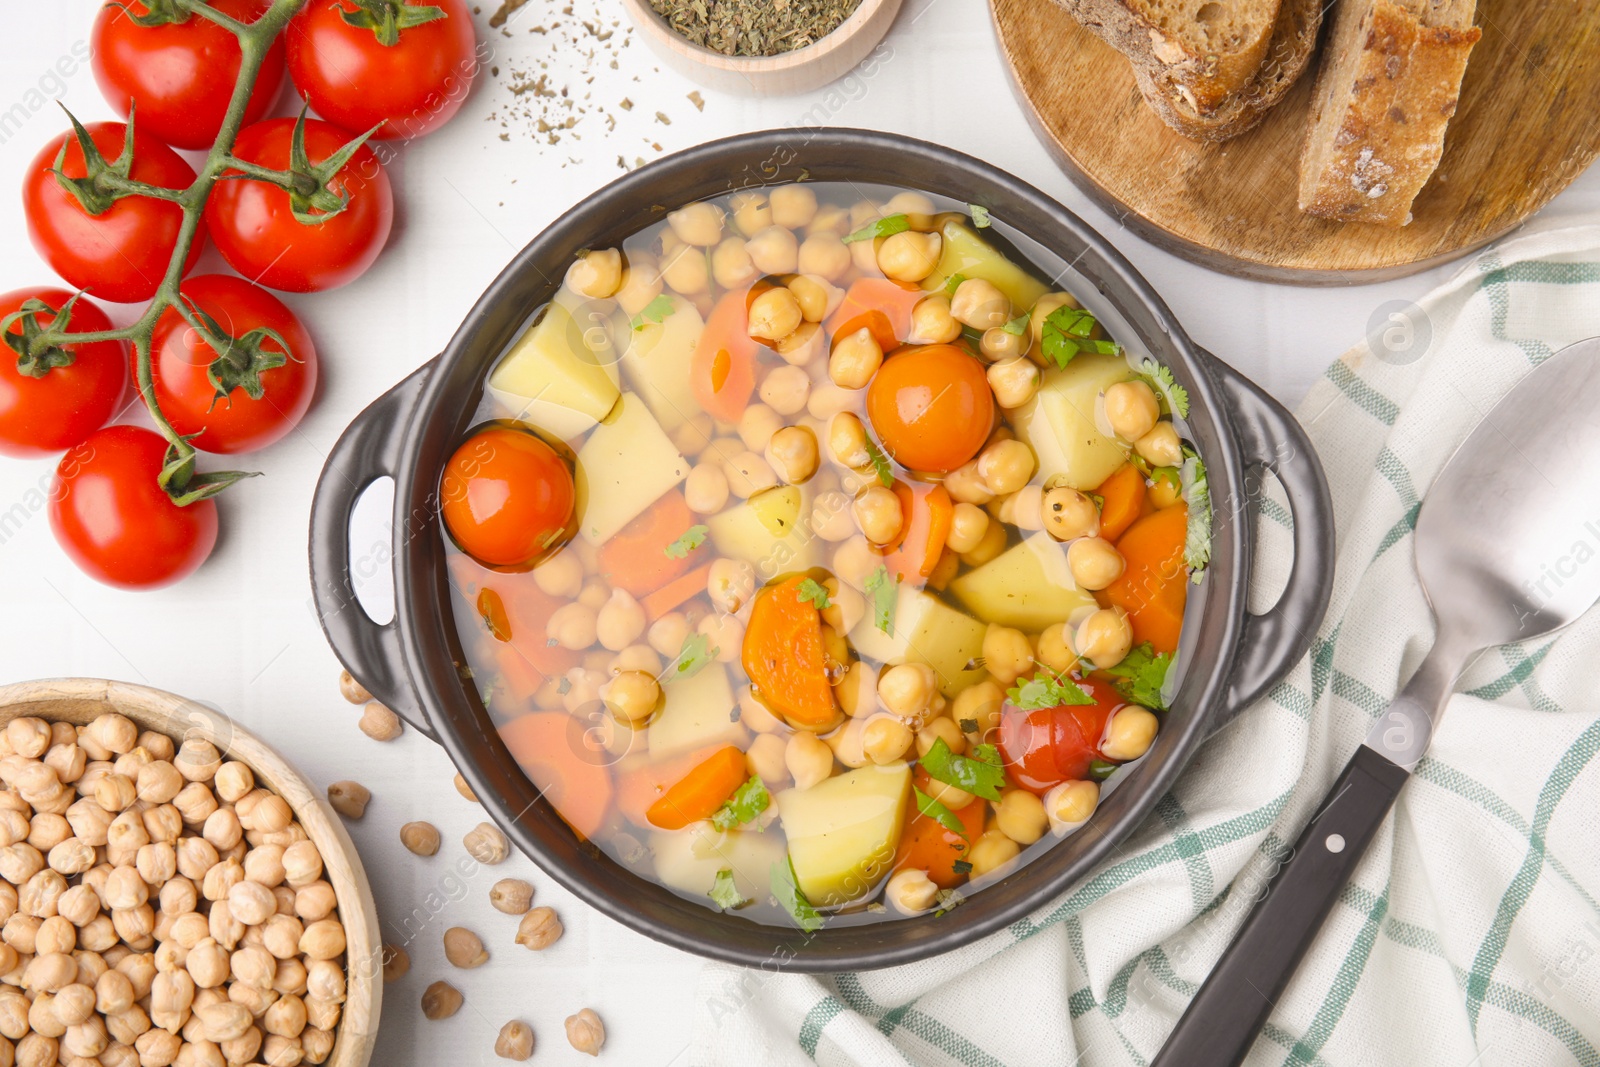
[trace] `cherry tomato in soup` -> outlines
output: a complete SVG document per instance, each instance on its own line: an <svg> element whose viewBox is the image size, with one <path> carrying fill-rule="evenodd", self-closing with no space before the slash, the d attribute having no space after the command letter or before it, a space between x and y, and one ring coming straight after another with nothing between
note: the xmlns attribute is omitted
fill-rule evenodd
<svg viewBox="0 0 1600 1067"><path fill-rule="evenodd" d="M82 178L87 174L83 152L76 136L68 132L50 140L34 159L24 177L23 200L30 237L37 251L65 281L97 298L126 304L151 299L166 273L184 220L178 204L142 196L130 196L115 201L98 215L93 215L58 182L52 168L64 142L67 146L61 169L68 178ZM140 129L135 132L130 177L134 180L170 189L185 189L195 181L196 173L177 153ZM124 148L127 128L123 123L98 122L85 124L92 142L107 162L115 162ZM199 258L204 242L203 229L193 242L183 269L186 274Z"/></svg>
<svg viewBox="0 0 1600 1067"><path fill-rule="evenodd" d="M220 132L242 63L238 39L230 30L198 15L188 14L183 21L144 26L134 19L148 15L150 9L139 0L102 5L94 23L91 36L93 74L105 99L125 119L136 104L137 129L177 148L209 149ZM282 38L270 45L244 114L245 124L264 116L276 101L285 78ZM209 0L212 8L241 22L253 22L270 6L262 0Z"/></svg>
<svg viewBox="0 0 1600 1067"><path fill-rule="evenodd" d="M182 579L198 568L214 548L218 527L216 503L211 498L179 507L156 482L169 446L159 434L139 427L120 425L100 429L64 455L55 473L48 513L56 539L81 570L103 583L126 589L156 588Z"/></svg>
<svg viewBox="0 0 1600 1067"><path fill-rule="evenodd" d="M885 452L903 466L915 471L947 473L971 460L987 441L995 416L994 400L981 362L955 345L940 344L906 348L885 360L867 388L867 413Z"/></svg>
<svg viewBox="0 0 1600 1067"><path fill-rule="evenodd" d="M1089 705L1069 705L1025 711L1008 702L1003 706L998 747L1011 777L1019 786L1042 795L1061 782L1085 779L1088 774L1090 762L1101 758L1099 749L1109 716L1125 703L1108 684L1092 679L1078 682L1096 701Z"/></svg>
<svg viewBox="0 0 1600 1067"><path fill-rule="evenodd" d="M376 139L410 139L432 131L453 118L468 94L479 66L472 18L463 0L404 0L403 4L364 4L351 0L319 0L306 6L287 28L289 70L295 84L319 115L351 132L363 132L377 126ZM431 6L443 11L443 17L399 29L395 40L383 41L368 9L397 6L402 16L408 8ZM363 25L351 25L350 16Z"/></svg>
<svg viewBox="0 0 1600 1067"><path fill-rule="evenodd" d="M89 344L64 346L70 362L31 374L20 370L20 357L8 344L0 347L0 454L23 457L59 452L78 444L113 416L124 395L127 377L127 347L121 341L102 341ZM58 312L73 295L62 289L40 287L17 290L0 296L0 320L22 309L30 301L39 301ZM113 324L101 309L81 297L72 308L68 332L82 333L109 330ZM20 344L26 328L21 320L11 326L6 339ZM34 319L40 328L52 324L56 314L41 311ZM45 361L63 358L59 353Z"/></svg>
<svg viewBox="0 0 1600 1067"><path fill-rule="evenodd" d="M363 145L328 183L332 192L349 196L344 209L313 224L300 223L294 216L289 193L275 185L253 180L218 181L209 199L204 217L220 252L237 272L268 288L296 292L322 291L344 285L362 275L375 261L388 238L393 223L393 195L390 182L376 155ZM234 155L242 160L280 171L289 167L295 119L267 119L242 130L235 144ZM307 120L305 134L306 153L313 167L333 156L351 137L346 132L325 122Z"/></svg>
<svg viewBox="0 0 1600 1067"><path fill-rule="evenodd" d="M318 374L317 356L309 334L290 309L269 292L231 275L205 275L186 280L181 287L182 299L216 323L227 337L238 340L259 329L272 330L287 344L287 350L269 335L258 339L264 353L288 357L282 365L242 377L222 398L208 376L214 365L223 384L232 384L233 367L187 323L176 307L164 310L153 331L152 372L157 400L172 426L201 450L218 453L243 453L267 446L285 435L301 420L311 402ZM249 377L257 380L262 395L252 398L247 387ZM232 360L247 359L242 346Z"/></svg>
<svg viewBox="0 0 1600 1067"><path fill-rule="evenodd" d="M549 443L521 427L495 424L474 432L450 457L441 481L441 513L450 535L463 550L487 566L509 568L528 567L571 537L576 494L571 466Z"/></svg>

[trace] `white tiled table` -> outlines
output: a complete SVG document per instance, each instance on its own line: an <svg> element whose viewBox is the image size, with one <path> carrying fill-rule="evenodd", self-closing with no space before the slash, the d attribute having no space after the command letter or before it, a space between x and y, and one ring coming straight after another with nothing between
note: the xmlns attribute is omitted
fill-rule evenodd
<svg viewBox="0 0 1600 1067"><path fill-rule="evenodd" d="M521 858L461 882L450 873L462 836L479 817L450 787L451 768L441 750L413 733L387 746L363 738L334 687L338 669L310 609L305 540L310 495L324 456L349 419L381 392L441 348L470 304L516 250L565 208L618 174L617 155L653 157L652 140L668 151L734 132L817 121L899 131L957 147L1012 171L1065 202L1105 233L1164 295L1193 336L1292 406L1331 360L1363 333L1380 303L1423 294L1451 268L1380 286L1313 290L1250 283L1213 274L1146 245L1088 204L1052 164L1012 99L983 6L976 0L908 0L875 74L806 98L751 100L706 93L703 113L684 98L695 86L658 67L639 40L621 50L619 67L584 71L578 53L549 56L555 85L568 81L600 102L635 101L612 132L594 115L573 131L582 137L550 147L514 123L507 142L487 116L510 100L503 81L486 80L451 126L409 149L392 169L400 202L398 227L386 255L366 277L341 292L289 301L310 325L324 360L321 398L298 432L254 461L267 476L231 491L222 505L223 534L216 554L195 578L152 595L115 592L82 577L56 549L41 508L51 462L0 462L0 681L63 675L107 676L149 683L214 703L271 740L317 784L354 777L376 796L365 820L353 826L392 939L425 916L428 930L412 945L413 975L390 989L376 1062L387 1065L491 1063L494 1033L507 1018L524 1017L536 1030L541 1064L588 1062L566 1046L560 1020L582 1006L594 1006L609 1023L611 1062L650 1067L672 1063L687 1043L697 960L648 941L585 909ZM65 124L47 95L60 96L82 119L111 118L86 67L57 85L46 72L84 40L99 0L63 0L47 5L5 0L11 47L0 81L0 290L55 281L29 248L16 195L25 161ZM539 957L511 945L512 922L487 907L487 887L510 872L529 877L566 922L566 938ZM484 970L450 975L467 994L467 1008L450 1023L426 1024L416 1005L423 986L446 971L437 934L454 923L478 928L496 956ZM526 28L556 16L562 0L532 0L492 43L507 70L541 55L547 38ZM1547 210L1540 222L1600 220L1600 173L1591 171ZM439 824L448 845L439 857L422 862L399 847L397 828L416 817ZM615 0L577 0L577 17L622 18ZM379 538L377 520L356 543Z"/></svg>

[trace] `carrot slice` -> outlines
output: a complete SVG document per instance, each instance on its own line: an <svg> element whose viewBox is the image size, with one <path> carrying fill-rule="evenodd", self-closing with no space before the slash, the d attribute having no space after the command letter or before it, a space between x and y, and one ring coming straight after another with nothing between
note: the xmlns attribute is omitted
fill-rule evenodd
<svg viewBox="0 0 1600 1067"><path fill-rule="evenodd" d="M519 765L575 832L586 838L595 836L605 824L613 793L613 784L605 763L610 757L602 750L590 750L584 720L558 712L539 712L520 716L499 729L502 738Z"/></svg>
<svg viewBox="0 0 1600 1067"><path fill-rule="evenodd" d="M649 823L662 829L677 830L697 821L709 818L749 777L744 754L736 747L728 746L716 751L668 789L664 795L647 809L646 816Z"/></svg>
<svg viewBox="0 0 1600 1067"><path fill-rule="evenodd" d="M499 603L494 618L485 617L486 625L500 630L496 635L497 662L507 674L506 682L517 681L517 699L526 699L546 678L560 675L580 663L581 654L547 643L546 624L549 616L565 602L544 593L523 575L508 575L488 570L464 555L451 555L448 564L450 582L456 593L482 618L484 607L494 608L496 599ZM531 674L518 666L518 660L531 668ZM523 680L530 682L525 693L520 692Z"/></svg>
<svg viewBox="0 0 1600 1067"><path fill-rule="evenodd" d="M1100 526L1100 537L1114 542L1141 516L1147 494L1143 476L1133 464L1128 463L1117 469L1094 491L1102 500Z"/></svg>
<svg viewBox="0 0 1600 1067"><path fill-rule="evenodd" d="M742 664L761 700L797 728L819 731L830 727L840 720L840 712L827 676L828 657L822 642L820 612L812 602L799 598L798 587L806 578L799 574L756 594L742 648Z"/></svg>
<svg viewBox="0 0 1600 1067"><path fill-rule="evenodd" d="M634 824L649 829L648 810L665 796L670 787L682 779L717 750L718 746L704 746L697 749L666 759L642 765L619 775L617 782L617 807L620 813Z"/></svg>
<svg viewBox="0 0 1600 1067"><path fill-rule="evenodd" d="M602 575L614 586L622 588L636 597L643 597L678 577L693 564L689 552L676 558L667 554L666 549L685 533L696 521L681 492L675 489L668 492L604 544L598 552Z"/></svg>
<svg viewBox="0 0 1600 1067"><path fill-rule="evenodd" d="M726 293L716 305L706 321L691 360L691 385L696 399L704 410L723 423L737 423L745 410L755 386L755 359L757 342L748 335L748 301L758 290L752 289L749 294L738 291Z"/></svg>
<svg viewBox="0 0 1600 1067"><path fill-rule="evenodd" d="M648 621L653 622L706 589L710 566L706 564L662 586L641 599Z"/></svg>
<svg viewBox="0 0 1600 1067"><path fill-rule="evenodd" d="M914 488L897 481L893 488L901 503L903 516L902 533L899 543L886 561L889 570L903 579L916 576L927 578L933 574L948 536L953 516L953 502L943 485L920 485Z"/></svg>
<svg viewBox="0 0 1600 1067"><path fill-rule="evenodd" d="M894 869L919 869L927 871L930 879L941 888L954 888L967 880L968 875L956 869L955 864L965 858L971 842L975 842L983 832L987 801L976 797L971 803L953 813L962 825L966 837L948 829L931 817L919 813L912 799L910 817L898 846ZM914 772L914 785L925 793L929 792L930 780L926 772L919 765Z"/></svg>
<svg viewBox="0 0 1600 1067"><path fill-rule="evenodd" d="M829 335L836 339L864 328L870 329L884 353L891 352L909 336L912 308L925 294L916 287L909 288L886 278L860 278L852 283L841 303L828 322Z"/></svg>
<svg viewBox="0 0 1600 1067"><path fill-rule="evenodd" d="M1135 645L1148 641L1156 653L1176 651L1181 629L1189 581L1184 554L1187 531L1187 507L1181 503L1157 511L1136 521L1115 543L1126 562L1125 573L1102 593L1106 601L1128 611Z"/></svg>

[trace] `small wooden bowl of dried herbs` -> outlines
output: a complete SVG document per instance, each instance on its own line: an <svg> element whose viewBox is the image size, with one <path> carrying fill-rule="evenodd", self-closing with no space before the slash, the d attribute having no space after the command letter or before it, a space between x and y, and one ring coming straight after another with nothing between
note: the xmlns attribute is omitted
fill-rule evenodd
<svg viewBox="0 0 1600 1067"><path fill-rule="evenodd" d="M622 0L647 43L669 66L711 89L756 95L784 95L810 91L839 79L867 58L888 30L903 0Z"/></svg>

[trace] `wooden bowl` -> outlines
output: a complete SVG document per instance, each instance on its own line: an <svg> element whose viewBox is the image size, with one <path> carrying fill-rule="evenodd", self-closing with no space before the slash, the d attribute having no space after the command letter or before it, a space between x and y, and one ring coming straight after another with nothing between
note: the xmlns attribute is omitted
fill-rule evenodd
<svg viewBox="0 0 1600 1067"><path fill-rule="evenodd" d="M646 0L623 0L623 4L648 45L673 69L713 90L762 96L796 94L811 91L840 78L861 62L883 37L901 6L902 0L862 0L852 15L827 35L809 46L770 57L728 56L694 44L674 32Z"/></svg>
<svg viewBox="0 0 1600 1067"><path fill-rule="evenodd" d="M16 717L28 716L83 725L106 712L119 712L142 728L166 734L178 743L193 736L211 741L225 757L247 763L261 783L285 798L323 858L325 877L334 888L347 939L346 968L347 995L333 1050L323 1067L367 1067L373 1051L381 1005L381 943L373 894L354 846L343 826L307 781L263 741L222 714L193 701L157 689L120 682L91 679L62 679L27 682L0 687L0 728Z"/></svg>

